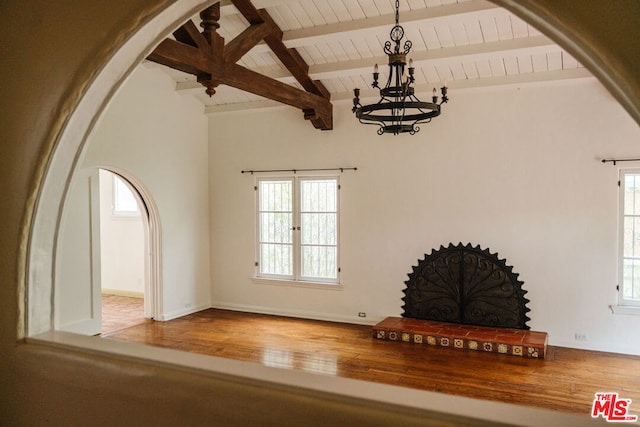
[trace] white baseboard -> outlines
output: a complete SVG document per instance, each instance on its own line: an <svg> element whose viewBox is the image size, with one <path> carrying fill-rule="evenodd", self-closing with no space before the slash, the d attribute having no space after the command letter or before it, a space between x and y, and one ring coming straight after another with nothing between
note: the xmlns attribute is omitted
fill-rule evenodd
<svg viewBox="0 0 640 427"><path fill-rule="evenodd" d="M163 314L156 319L160 321L167 321L207 309L208 308L213 308L236 311L263 314L324 321L372 326L384 319L382 318L363 318L356 316L339 315L334 313L312 312L306 310L276 309L271 307L250 305L221 302L216 302L215 304L198 306L182 310L177 310Z"/></svg>
<svg viewBox="0 0 640 427"><path fill-rule="evenodd" d="M142 292L130 291L126 290L108 289L103 288L101 291L102 294L105 294L121 296L137 298L144 298L144 293Z"/></svg>
<svg viewBox="0 0 640 427"><path fill-rule="evenodd" d="M210 308L210 305L202 305L194 307L186 308L181 310L177 310L167 313L162 314L154 320L163 321L167 321L184 316L198 312Z"/></svg>
<svg viewBox="0 0 640 427"><path fill-rule="evenodd" d="M221 302L219 301L211 305L212 308L255 313L272 315L317 320L342 323L357 324L371 326L376 324L384 319L364 318L356 316L349 316L330 313L318 312L312 312L304 310L286 309L275 309L271 307L258 306Z"/></svg>

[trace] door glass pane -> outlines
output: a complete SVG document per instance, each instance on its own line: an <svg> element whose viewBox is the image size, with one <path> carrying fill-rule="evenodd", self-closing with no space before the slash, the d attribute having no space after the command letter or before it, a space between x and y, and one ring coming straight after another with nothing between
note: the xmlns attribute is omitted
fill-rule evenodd
<svg viewBox="0 0 640 427"><path fill-rule="evenodd" d="M293 274L292 255L292 245L272 244L260 244L260 259L259 263L261 274L280 275L289 276Z"/></svg>
<svg viewBox="0 0 640 427"><path fill-rule="evenodd" d="M623 244L623 253L624 257L632 257L634 253L634 236L635 218L631 217L624 217Z"/></svg>
<svg viewBox="0 0 640 427"><path fill-rule="evenodd" d="M259 273L268 275L293 276L293 182L289 180L259 180L259 203L258 221L259 259Z"/></svg>
<svg viewBox="0 0 640 427"><path fill-rule="evenodd" d="M300 268L302 276L308 278L316 278L333 279L337 278L337 231L338 226L337 209L337 179L311 179L301 181L300 188L300 207L301 245L300 252L301 264Z"/></svg>
<svg viewBox="0 0 640 427"><path fill-rule="evenodd" d="M333 179L329 180L303 180L301 183L301 212L335 212L337 209L337 180Z"/></svg>
<svg viewBox="0 0 640 427"><path fill-rule="evenodd" d="M292 230L293 226L292 219L292 213L262 212L260 214L260 241L266 243L292 243Z"/></svg>
<svg viewBox="0 0 640 427"><path fill-rule="evenodd" d="M277 181L260 181L259 191L260 193L260 203L259 210L262 211L281 212L286 211L292 211L292 182L287 180L283 181L279 180Z"/></svg>
<svg viewBox="0 0 640 427"><path fill-rule="evenodd" d="M313 213L302 213L301 216L302 244L336 245L337 235L337 214L333 213L321 213L317 214Z"/></svg>
<svg viewBox="0 0 640 427"><path fill-rule="evenodd" d="M640 174L636 173L623 173L623 195L622 241L622 254L623 258L622 273L622 284L621 297L628 302L635 301L640 301Z"/></svg>
<svg viewBox="0 0 640 427"><path fill-rule="evenodd" d="M302 246L302 276L309 277L333 279L337 278L337 248L330 246Z"/></svg>

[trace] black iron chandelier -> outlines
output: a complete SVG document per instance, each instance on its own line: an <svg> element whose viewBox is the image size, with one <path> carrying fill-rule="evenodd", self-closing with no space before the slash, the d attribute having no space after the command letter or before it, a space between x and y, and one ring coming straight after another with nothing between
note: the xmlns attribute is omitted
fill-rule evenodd
<svg viewBox="0 0 640 427"><path fill-rule="evenodd" d="M420 130L419 124L428 123L434 118L441 114L441 105L448 101L446 84L441 89L441 98L439 103L436 88L433 89L432 102L422 102L415 96L413 86L415 69L411 58L407 66L406 58L412 46L412 42L406 39L401 52L401 41L404 37L404 29L399 23L399 0L395 1L395 25L390 32L390 41L385 42L384 51L388 57L389 72L387 81L384 88L380 88L378 82L379 74L377 63L374 67L372 87L379 89L380 99L377 103L366 105L360 105L360 89L355 87L352 111L361 123L380 126L376 132L380 135L387 133L391 133L395 135L408 132L413 135Z"/></svg>

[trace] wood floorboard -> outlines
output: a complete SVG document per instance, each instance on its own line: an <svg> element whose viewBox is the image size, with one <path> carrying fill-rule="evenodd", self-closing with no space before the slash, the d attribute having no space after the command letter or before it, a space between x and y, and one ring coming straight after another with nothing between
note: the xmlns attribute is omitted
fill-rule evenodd
<svg viewBox="0 0 640 427"><path fill-rule="evenodd" d="M210 309L167 322L149 321L101 336L106 339L134 342L262 364L283 369L303 370L326 375L332 375L487 400L500 401L589 416L595 392L618 392L621 398L632 399L631 413L640 415L640 357L550 346L545 360L532 359L474 351L465 351L372 339L371 327Z"/></svg>
<svg viewBox="0 0 640 427"><path fill-rule="evenodd" d="M137 298L106 293L102 293L102 334L109 333L138 324L144 323L144 300L141 298Z"/></svg>

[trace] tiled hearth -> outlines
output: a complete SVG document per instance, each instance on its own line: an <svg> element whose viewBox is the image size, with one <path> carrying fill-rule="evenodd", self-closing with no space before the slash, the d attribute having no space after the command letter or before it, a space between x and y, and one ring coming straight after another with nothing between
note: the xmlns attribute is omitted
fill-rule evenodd
<svg viewBox="0 0 640 427"><path fill-rule="evenodd" d="M548 338L547 333L516 329L498 328L441 322L409 318L389 317L373 327L373 337L378 339L454 348L456 349L482 351L523 357L538 358L545 358Z"/></svg>

